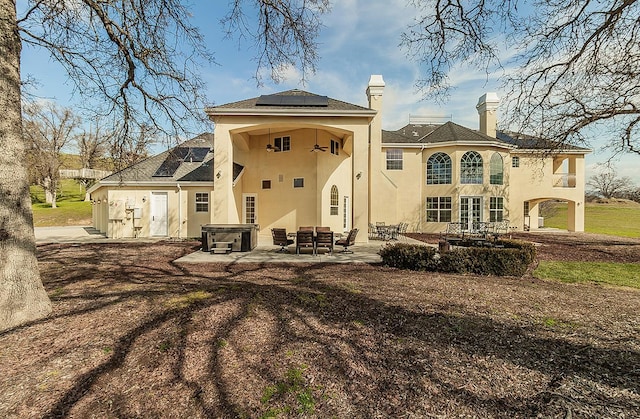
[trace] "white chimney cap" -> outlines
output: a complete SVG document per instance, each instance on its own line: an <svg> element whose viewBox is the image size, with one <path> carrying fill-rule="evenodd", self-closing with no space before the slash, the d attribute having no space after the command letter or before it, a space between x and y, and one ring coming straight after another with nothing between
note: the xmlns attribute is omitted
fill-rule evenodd
<svg viewBox="0 0 640 419"><path fill-rule="evenodd" d="M371 75L369 81L368 86L375 87L384 87L385 83L382 75Z"/></svg>
<svg viewBox="0 0 640 419"><path fill-rule="evenodd" d="M478 103L476 107L478 108L484 105L488 107L497 107L499 103L499 98L496 92L488 92L484 94L479 98Z"/></svg>

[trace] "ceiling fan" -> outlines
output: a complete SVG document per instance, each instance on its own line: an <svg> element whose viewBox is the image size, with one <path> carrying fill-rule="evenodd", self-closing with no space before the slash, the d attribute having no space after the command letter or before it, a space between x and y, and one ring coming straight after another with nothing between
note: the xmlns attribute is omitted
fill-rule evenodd
<svg viewBox="0 0 640 419"><path fill-rule="evenodd" d="M269 152L280 151L278 147L274 145L271 144L270 129L269 130L269 135L268 133L269 138L268 139L268 143L266 147L266 151Z"/></svg>
<svg viewBox="0 0 640 419"><path fill-rule="evenodd" d="M309 151L311 152L325 152L328 147L326 146L319 146L317 140L317 128L315 134L316 140L315 138L315 143L314 147Z"/></svg>

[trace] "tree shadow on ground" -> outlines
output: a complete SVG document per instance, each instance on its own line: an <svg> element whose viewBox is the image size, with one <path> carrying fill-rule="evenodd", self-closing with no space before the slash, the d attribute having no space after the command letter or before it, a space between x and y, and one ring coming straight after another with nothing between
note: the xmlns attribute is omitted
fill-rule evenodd
<svg viewBox="0 0 640 419"><path fill-rule="evenodd" d="M165 416L168 408L180 416L211 417L261 416L270 412L288 416L307 414L322 416L376 416L464 414L479 416L510 417L552 416L571 411L592 415L630 414L640 407L640 354L624 342L595 342L566 337L536 325L505 321L499 317L473 311L462 302L425 295L426 304L394 299L394 287L381 285L403 272L369 266L232 264L180 265L171 262L188 248L178 243L119 249L109 245L94 245L73 249L64 247L41 255L44 271L59 263L66 268L54 278L44 277L48 291L64 290L53 297L54 314L49 318L1 335L0 340L15 334L28 334L32 328L75 324L76 319L115 316L112 327L98 322L80 338L89 341L105 335L112 351L90 367L75 375L67 386L59 390L41 415L49 418L88 414L112 416ZM72 256L81 263L70 265L64 261ZM311 408L301 401L305 395L313 401ZM298 381L291 379L292 371L303 377ZM52 362L51 356L40 362Z"/></svg>

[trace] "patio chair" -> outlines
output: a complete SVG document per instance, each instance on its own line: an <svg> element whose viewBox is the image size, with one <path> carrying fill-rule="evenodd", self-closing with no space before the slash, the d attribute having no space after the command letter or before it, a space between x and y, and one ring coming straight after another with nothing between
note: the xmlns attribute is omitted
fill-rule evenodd
<svg viewBox="0 0 640 419"><path fill-rule="evenodd" d="M312 226L302 226L300 227L299 227L298 231L309 231L314 232L314 227Z"/></svg>
<svg viewBox="0 0 640 419"><path fill-rule="evenodd" d="M339 253L354 253L347 248L353 245L354 245L356 236L357 236L358 230L357 228L353 228L345 238L340 239L335 242L336 245L342 246L345 248Z"/></svg>
<svg viewBox="0 0 640 419"><path fill-rule="evenodd" d="M299 230L296 235L296 254L300 255L300 248L311 248L314 255L315 255L315 248L313 230L309 231L310 230Z"/></svg>
<svg viewBox="0 0 640 419"><path fill-rule="evenodd" d="M369 223L368 231L369 239L378 239L378 233L377 228L373 223Z"/></svg>
<svg viewBox="0 0 640 419"><path fill-rule="evenodd" d="M317 226L315 228L316 233L321 231L323 232L327 232L331 231L331 227Z"/></svg>
<svg viewBox="0 0 640 419"><path fill-rule="evenodd" d="M492 241L491 245L495 247L504 247L504 244L501 245L500 238L505 235L509 232L509 228L510 222L506 219L498 222L494 222L492 230L490 233Z"/></svg>
<svg viewBox="0 0 640 419"><path fill-rule="evenodd" d="M440 233L440 241L447 243L449 245L459 245L463 243L466 238L465 235L465 229L464 231L465 224L460 222L449 222L444 232Z"/></svg>
<svg viewBox="0 0 640 419"><path fill-rule="evenodd" d="M327 248L329 255L333 253L334 242L333 241L334 237L334 233L331 231L327 231L317 230L316 237L316 242L315 251L317 255L319 248Z"/></svg>
<svg viewBox="0 0 640 419"><path fill-rule="evenodd" d="M287 233L285 228L272 228L271 231L272 232L273 244L282 247L277 251L282 252L288 252L287 247L288 246L294 243L294 240L288 238Z"/></svg>
<svg viewBox="0 0 640 419"><path fill-rule="evenodd" d="M408 223L404 222L403 222L399 224L398 229L398 234L400 238L404 237L406 240L406 236L405 235L408 227Z"/></svg>
<svg viewBox="0 0 640 419"><path fill-rule="evenodd" d="M478 221L474 221L472 224L472 229L468 233L467 239L472 245L481 246L486 246L489 238L489 233L490 223Z"/></svg>

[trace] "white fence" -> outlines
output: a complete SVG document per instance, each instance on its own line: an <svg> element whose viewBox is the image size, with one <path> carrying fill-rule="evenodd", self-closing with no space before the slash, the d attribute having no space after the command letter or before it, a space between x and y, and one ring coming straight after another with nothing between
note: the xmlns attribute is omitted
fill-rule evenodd
<svg viewBox="0 0 640 419"><path fill-rule="evenodd" d="M89 179L101 179L112 174L112 172L110 171L91 169L84 168L82 169L63 169L59 170L59 174L61 178Z"/></svg>

